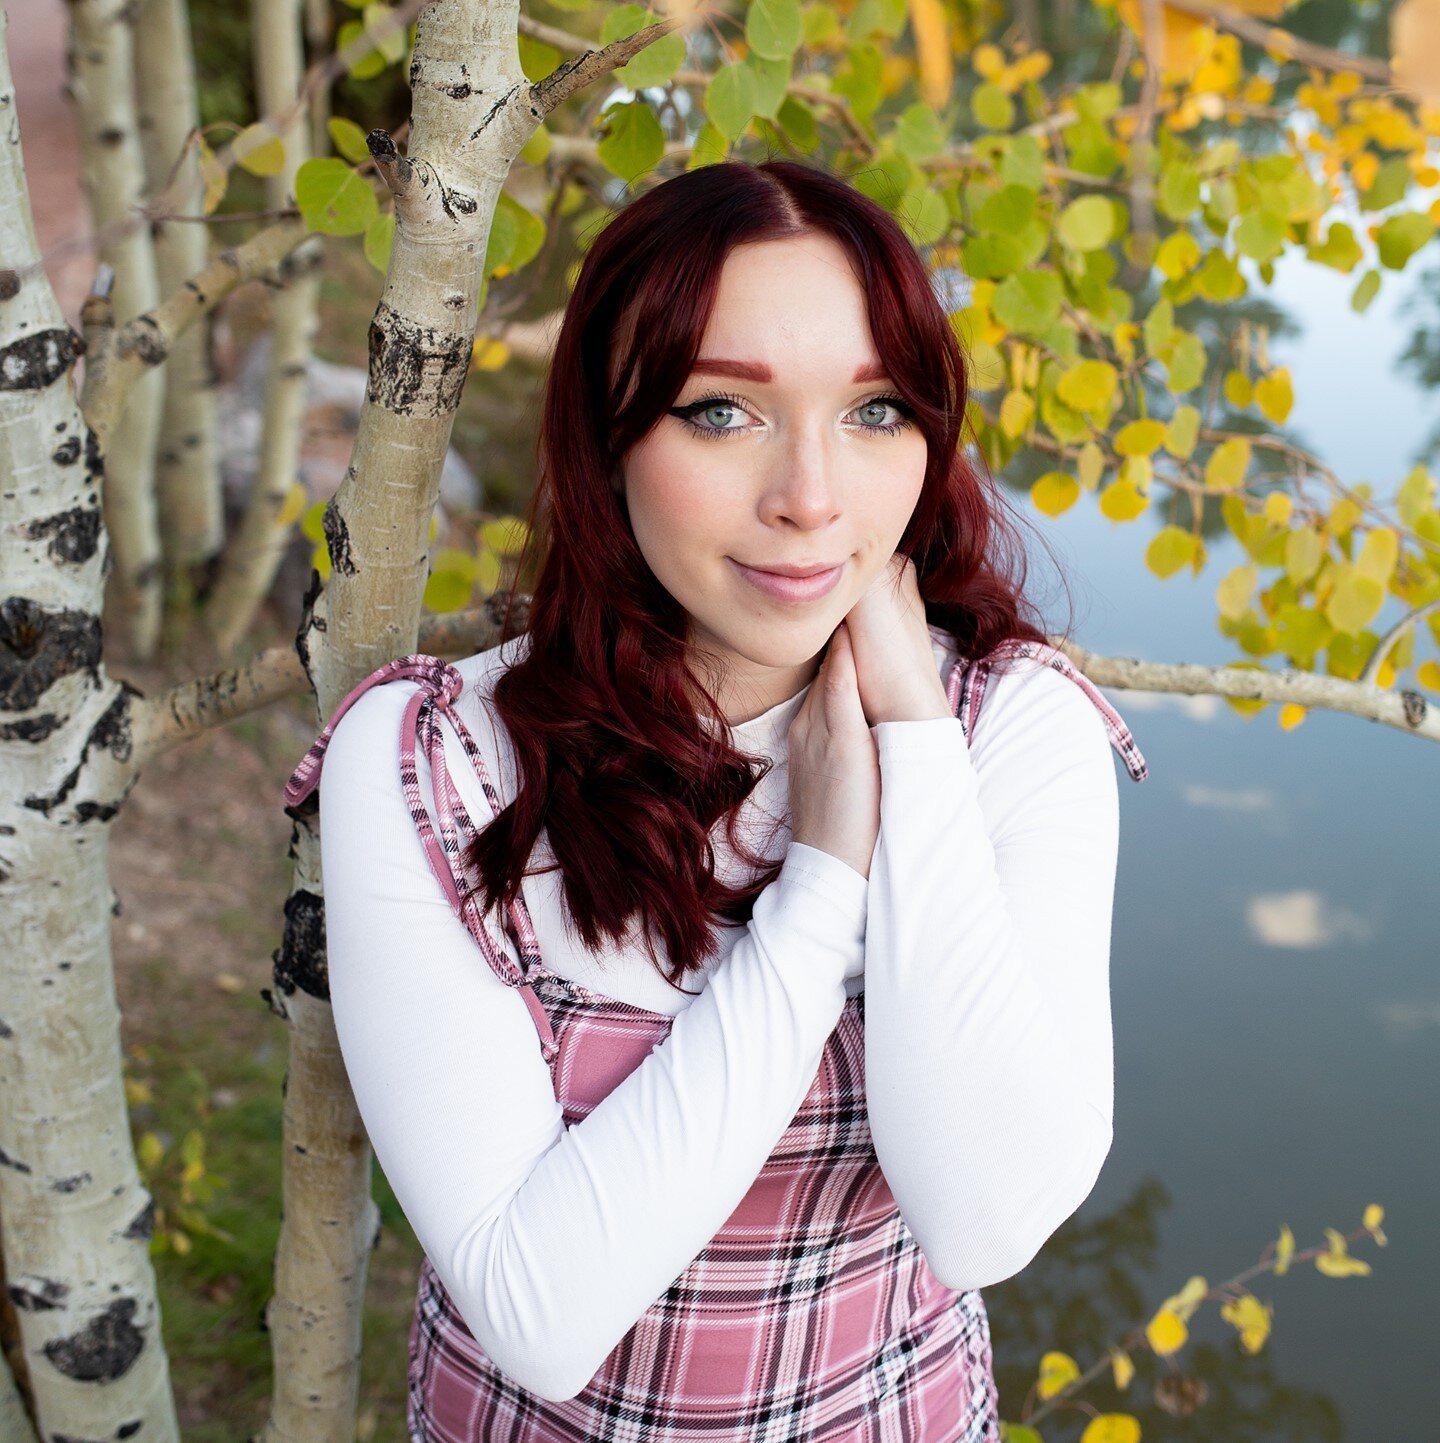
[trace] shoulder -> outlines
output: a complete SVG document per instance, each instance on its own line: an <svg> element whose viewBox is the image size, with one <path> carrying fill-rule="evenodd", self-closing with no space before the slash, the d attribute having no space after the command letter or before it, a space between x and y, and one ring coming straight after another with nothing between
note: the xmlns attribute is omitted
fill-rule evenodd
<svg viewBox="0 0 1440 1443"><path fill-rule="evenodd" d="M978 773L998 776L1007 787L1030 793L1053 791L1075 796L1088 796L1109 806L1115 805L1118 789L1110 732L1095 700L1075 678L1038 657L1007 657L999 660L989 675L969 746Z"/></svg>

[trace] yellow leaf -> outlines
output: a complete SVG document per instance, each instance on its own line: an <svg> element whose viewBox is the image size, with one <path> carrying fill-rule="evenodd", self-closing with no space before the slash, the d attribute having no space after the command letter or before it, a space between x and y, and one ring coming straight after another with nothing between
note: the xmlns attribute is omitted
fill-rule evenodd
<svg viewBox="0 0 1440 1443"><path fill-rule="evenodd" d="M940 0L909 0L909 11L919 69L919 88L922 100L937 110L942 110L951 97L954 86L953 47L951 41L950 25L945 6Z"/></svg>
<svg viewBox="0 0 1440 1443"><path fill-rule="evenodd" d="M1371 1271L1370 1264L1349 1254L1345 1237L1335 1229L1326 1227L1325 1231L1330 1244L1329 1252L1317 1255L1315 1260L1317 1269L1327 1276L1336 1277L1369 1275Z"/></svg>
<svg viewBox="0 0 1440 1443"><path fill-rule="evenodd" d="M1167 431L1166 423L1150 419L1143 419L1128 423L1116 433L1113 443L1116 453L1125 456L1151 456L1164 442Z"/></svg>
<svg viewBox="0 0 1440 1443"><path fill-rule="evenodd" d="M1099 1414L1088 1422L1081 1436L1081 1443L1140 1443L1141 1429L1139 1422L1133 1416L1120 1414Z"/></svg>
<svg viewBox="0 0 1440 1443"><path fill-rule="evenodd" d="M1399 548L1399 539L1397 530L1387 527L1377 527L1366 534L1360 554L1355 561L1356 571L1384 586L1388 584L1398 562Z"/></svg>
<svg viewBox="0 0 1440 1443"><path fill-rule="evenodd" d="M1089 441L1081 449L1078 457L1077 474L1082 488L1091 492L1097 487L1104 470L1104 455L1097 442Z"/></svg>
<svg viewBox="0 0 1440 1443"><path fill-rule="evenodd" d="M1237 409L1244 409L1249 407L1253 399L1253 386L1248 376L1239 370L1231 369L1224 378L1223 392L1228 402Z"/></svg>
<svg viewBox="0 0 1440 1443"><path fill-rule="evenodd" d="M212 150L203 140L199 142L198 157L198 167L205 186L202 208L205 215L213 214L228 189L228 172Z"/></svg>
<svg viewBox="0 0 1440 1443"><path fill-rule="evenodd" d="M299 520L306 510L309 500L308 494L304 485L298 482L293 482L276 520L277 526L287 528Z"/></svg>
<svg viewBox="0 0 1440 1443"><path fill-rule="evenodd" d="M1180 1291L1163 1302L1160 1309L1173 1312L1183 1321L1187 1322L1199 1306L1208 1291L1208 1284L1203 1276L1193 1275Z"/></svg>
<svg viewBox="0 0 1440 1443"><path fill-rule="evenodd" d="M1357 636L1378 614L1383 606L1386 594L1383 586L1372 578L1361 574L1351 567L1345 567L1341 572L1323 608L1325 617L1338 631Z"/></svg>
<svg viewBox="0 0 1440 1443"><path fill-rule="evenodd" d="M1244 437L1231 437L1217 446L1207 461L1205 469L1205 478L1207 486L1215 490L1232 490L1240 486L1244 479L1251 460L1251 442Z"/></svg>
<svg viewBox="0 0 1440 1443"><path fill-rule="evenodd" d="M1289 523L1293 510L1293 501L1288 493L1281 491L1273 491L1266 496L1262 508L1265 518L1274 525L1285 526Z"/></svg>
<svg viewBox="0 0 1440 1443"><path fill-rule="evenodd" d="M1096 413L1105 409L1113 399L1118 382L1118 374L1113 366L1103 361L1088 359L1077 362L1061 376L1056 388L1059 399L1074 410L1084 413Z"/></svg>
<svg viewBox="0 0 1440 1443"><path fill-rule="evenodd" d="M1041 1359L1037 1384L1037 1394L1042 1401L1055 1396L1080 1376L1079 1366L1070 1355L1057 1351L1046 1352Z"/></svg>
<svg viewBox="0 0 1440 1443"><path fill-rule="evenodd" d="M1293 386L1288 368L1281 367L1261 378L1254 386L1254 401L1262 413L1275 424L1282 424L1291 412L1294 400Z"/></svg>
<svg viewBox="0 0 1440 1443"><path fill-rule="evenodd" d="M1295 1247L1294 1236L1288 1225L1282 1224L1280 1236L1276 1246L1276 1264L1274 1270L1275 1275L1279 1276L1287 1272L1294 1254Z"/></svg>
<svg viewBox="0 0 1440 1443"><path fill-rule="evenodd" d="M228 994L237 994L244 990L244 981L233 973L221 972L214 977L216 988Z"/></svg>
<svg viewBox="0 0 1440 1443"><path fill-rule="evenodd" d="M1198 435L1200 416L1198 411L1194 406L1183 404L1177 407L1166 430L1165 449L1179 459L1186 459L1192 454Z"/></svg>
<svg viewBox="0 0 1440 1443"><path fill-rule="evenodd" d="M1305 706L1295 703L1286 703L1281 706L1277 720L1282 730L1293 730L1301 724L1306 716L1307 710Z"/></svg>
<svg viewBox="0 0 1440 1443"><path fill-rule="evenodd" d="M1187 78L1195 73L1208 49L1204 39L1212 33L1201 19L1163 7L1162 73L1173 79ZM1124 22L1143 43L1144 29L1141 13L1141 0L1118 0L1116 11Z"/></svg>
<svg viewBox="0 0 1440 1443"><path fill-rule="evenodd" d="M1418 684L1433 692L1440 693L1440 664L1433 660L1427 660L1416 669L1416 680Z"/></svg>
<svg viewBox="0 0 1440 1443"><path fill-rule="evenodd" d="M1117 479L1101 493L1099 507L1103 515L1116 522L1124 522L1132 520L1144 513L1148 505L1148 498L1137 491L1132 481Z"/></svg>
<svg viewBox="0 0 1440 1443"><path fill-rule="evenodd" d="M477 337L472 348L472 360L476 369L484 371L496 371L502 368L510 358L511 352L507 344L499 339L484 337Z"/></svg>
<svg viewBox="0 0 1440 1443"><path fill-rule="evenodd" d="M1079 497L1081 490L1079 483L1075 478L1064 472L1052 471L1042 476L1032 485L1030 494L1033 502L1042 513L1052 517L1057 517L1069 509Z"/></svg>
<svg viewBox="0 0 1440 1443"><path fill-rule="evenodd" d="M1148 456L1129 456L1122 463L1118 473L1118 479L1133 486L1140 495L1147 495L1153 474L1153 465Z"/></svg>
<svg viewBox="0 0 1440 1443"><path fill-rule="evenodd" d="M1379 1204L1372 1204L1367 1207L1363 1216L1363 1225L1371 1234L1377 1244L1383 1246L1387 1244L1387 1238L1380 1225L1385 1210Z"/></svg>
<svg viewBox="0 0 1440 1443"><path fill-rule="evenodd" d="M146 1132L141 1135L136 1151L139 1165L147 1171L153 1170L164 1155L165 1145L155 1132Z"/></svg>
<svg viewBox="0 0 1440 1443"><path fill-rule="evenodd" d="M479 529L478 539L489 549L502 556L520 555L528 541L528 528L523 518L507 515L485 523Z"/></svg>
<svg viewBox="0 0 1440 1443"><path fill-rule="evenodd" d="M1178 1351L1188 1339L1188 1329L1184 1321L1172 1310L1161 1308L1146 1326L1146 1336L1152 1348L1158 1355L1167 1356Z"/></svg>
<svg viewBox="0 0 1440 1443"><path fill-rule="evenodd" d="M132 1106L154 1102L154 1097L151 1088L143 1081L133 1078L125 1078L125 1090L128 1103Z"/></svg>
<svg viewBox="0 0 1440 1443"><path fill-rule="evenodd" d="M1221 1317L1239 1331L1241 1347L1248 1354L1255 1354L1260 1351L1271 1330L1272 1310L1252 1294L1247 1293L1220 1306Z"/></svg>
<svg viewBox="0 0 1440 1443"><path fill-rule="evenodd" d="M232 149L237 163L250 173L262 177L279 175L285 168L286 154L283 140L267 123L258 122L244 128L233 140Z"/></svg>
<svg viewBox="0 0 1440 1443"><path fill-rule="evenodd" d="M1395 81L1432 107L1440 107L1440 36L1440 9L1430 0L1403 0L1390 17L1390 45L1392 56L1392 74Z"/></svg>
<svg viewBox="0 0 1440 1443"><path fill-rule="evenodd" d="M986 43L976 46L971 53L971 62L974 69L983 79L992 80L1002 72L1005 66L1004 55L995 44Z"/></svg>
<svg viewBox="0 0 1440 1443"><path fill-rule="evenodd" d="M1222 580L1217 588L1216 595L1217 604L1222 615L1232 621L1240 621L1248 608L1258 577L1258 569L1254 563L1246 563L1231 570Z"/></svg>
<svg viewBox="0 0 1440 1443"><path fill-rule="evenodd" d="M176 1229L171 1229L168 1234L171 1245L177 1253L183 1256L189 1254L192 1249L192 1243L190 1237L183 1231Z"/></svg>
<svg viewBox="0 0 1440 1443"><path fill-rule="evenodd" d="M1325 547L1323 537L1316 531L1308 527L1292 532L1285 539L1285 572L1290 581L1298 587L1314 576L1321 563Z"/></svg>
<svg viewBox="0 0 1440 1443"><path fill-rule="evenodd" d="M1195 538L1193 533L1180 527L1171 525L1163 528L1150 542L1145 554L1146 565L1158 576L1163 579L1175 574L1194 558L1195 550Z"/></svg>
<svg viewBox="0 0 1440 1443"><path fill-rule="evenodd" d="M1012 390L1005 395L1000 408L999 417L1000 430L1009 438L1015 439L1021 436L1029 426L1035 411L1035 399L1028 391Z"/></svg>
<svg viewBox="0 0 1440 1443"><path fill-rule="evenodd" d="M1115 1387L1119 1391L1124 1391L1133 1379L1135 1374L1135 1366L1129 1354L1123 1350L1116 1349L1111 1352L1112 1369Z"/></svg>

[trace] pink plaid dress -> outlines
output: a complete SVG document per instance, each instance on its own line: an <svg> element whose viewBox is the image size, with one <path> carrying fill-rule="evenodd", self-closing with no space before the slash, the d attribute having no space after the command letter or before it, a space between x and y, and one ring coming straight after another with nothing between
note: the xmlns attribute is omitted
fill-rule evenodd
<svg viewBox="0 0 1440 1443"><path fill-rule="evenodd" d="M939 1282L904 1224L873 1149L865 1105L863 992L849 998L825 1047L814 1083L744 1198L706 1247L629 1330L580 1394L557 1404L532 1394L508 1378L481 1349L426 1258L409 1335L407 1424L413 1443L681 1443L793 1443L998 1443L1000 1435L988 1321L979 1290L955 1292ZM545 968L522 898L501 922L516 944L518 967L488 932L461 854L475 829L446 771L439 726L442 713L456 730L494 812L503 809L474 742L452 706L463 683L457 670L435 657L412 653L382 666L349 692L286 786L286 802L295 806L315 788L328 738L348 706L368 687L404 677L421 683L404 712L398 747L402 785L436 879L501 982L519 988L533 1018L567 1127L582 1119L664 1040L673 1018L591 991ZM1147 767L1126 725L1100 692L1056 648L1012 639L975 664L955 663L947 683L951 704L970 738L994 663L1005 657L1037 656L1081 685L1099 710L1132 779L1144 780ZM416 743L424 746L431 770L438 842L418 782Z"/></svg>

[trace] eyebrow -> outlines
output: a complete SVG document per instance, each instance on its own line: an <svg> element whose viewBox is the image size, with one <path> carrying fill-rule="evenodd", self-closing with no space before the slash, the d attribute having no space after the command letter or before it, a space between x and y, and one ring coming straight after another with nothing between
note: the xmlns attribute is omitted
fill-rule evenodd
<svg viewBox="0 0 1440 1443"><path fill-rule="evenodd" d="M729 376L759 383L770 383L773 379L773 371L768 365L759 362L714 358L701 358L696 361L692 369L692 374L708 374ZM869 381L887 379L889 371L882 361L872 364L863 364L855 373L852 384L858 384Z"/></svg>

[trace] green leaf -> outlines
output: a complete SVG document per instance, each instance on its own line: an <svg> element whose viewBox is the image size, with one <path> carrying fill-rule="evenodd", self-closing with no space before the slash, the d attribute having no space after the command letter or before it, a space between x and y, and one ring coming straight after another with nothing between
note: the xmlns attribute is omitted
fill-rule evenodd
<svg viewBox="0 0 1440 1443"><path fill-rule="evenodd" d="M1015 108L1011 96L999 86L989 82L983 82L975 87L970 99L971 111L976 122L985 129L999 131L1007 130L1013 125Z"/></svg>
<svg viewBox="0 0 1440 1443"><path fill-rule="evenodd" d="M297 171L295 183L296 201L308 228L313 231L336 236L364 234L380 212L372 187L345 161L337 157L323 157L307 161Z"/></svg>
<svg viewBox="0 0 1440 1443"><path fill-rule="evenodd" d="M1350 303L1352 309L1358 313L1363 313L1374 299L1380 287L1381 277L1377 270L1372 269L1366 272L1352 292Z"/></svg>
<svg viewBox="0 0 1440 1443"><path fill-rule="evenodd" d="M1239 252L1258 261L1272 259L1283 251L1287 228L1285 219L1270 210L1257 209L1246 213L1237 224L1235 232L1235 245Z"/></svg>
<svg viewBox="0 0 1440 1443"><path fill-rule="evenodd" d="M683 33L672 31L655 40L615 72L615 80L634 91L669 84L684 64L686 56L686 41ZM646 11L646 24L655 23L654 15Z"/></svg>
<svg viewBox="0 0 1440 1443"><path fill-rule="evenodd" d="M1057 233L1065 244L1078 251L1091 251L1106 245L1114 235L1114 210L1109 200L1099 195L1085 195L1071 202L1061 211L1056 223Z"/></svg>
<svg viewBox="0 0 1440 1443"><path fill-rule="evenodd" d="M746 38L750 51L767 60L789 60L800 46L804 37L801 10L798 0L750 0L746 13Z"/></svg>
<svg viewBox="0 0 1440 1443"><path fill-rule="evenodd" d="M1167 579L1192 561L1195 555L1196 538L1192 532L1173 525L1167 525L1152 539L1145 553L1145 561L1150 570L1163 579Z"/></svg>
<svg viewBox="0 0 1440 1443"><path fill-rule="evenodd" d="M395 218L393 212L386 212L377 216L364 233L363 252L367 261L383 275L387 273L393 242L395 227Z"/></svg>
<svg viewBox="0 0 1440 1443"><path fill-rule="evenodd" d="M1033 335L1051 325L1060 315L1063 289L1060 277L1051 271L1029 270L1005 278L996 289L991 305L991 312L995 319L1010 331Z"/></svg>
<svg viewBox="0 0 1440 1443"><path fill-rule="evenodd" d="M981 232L1013 234L1029 223L1035 215L1037 198L1035 191L1021 185L1005 185L986 199L974 213L974 227Z"/></svg>
<svg viewBox="0 0 1440 1443"><path fill-rule="evenodd" d="M910 160L918 163L932 158L944 150L947 143L946 131L943 123L933 107L922 102L914 102L904 110L895 125L893 133L897 149Z"/></svg>
<svg viewBox="0 0 1440 1443"><path fill-rule="evenodd" d="M1165 359L1168 373L1167 386L1172 392L1181 393L1194 389L1204 377L1207 357L1203 343L1199 336L1190 332L1178 332Z"/></svg>
<svg viewBox="0 0 1440 1443"><path fill-rule="evenodd" d="M1019 185L1037 192L1043 187L1045 178L1045 155L1035 136L1023 133L998 139L996 143L1002 147L999 168L1000 179L1004 185Z"/></svg>
<svg viewBox="0 0 1440 1443"><path fill-rule="evenodd" d="M788 57L781 60L765 59L751 54L740 63L754 75L755 83L753 115L773 120L786 97L791 80L792 62Z"/></svg>
<svg viewBox="0 0 1440 1443"><path fill-rule="evenodd" d="M1395 156L1383 162L1379 167L1372 185L1359 195L1361 210L1371 211L1384 209L1402 199L1408 189L1411 176L1407 159L1403 156Z"/></svg>
<svg viewBox="0 0 1440 1443"><path fill-rule="evenodd" d="M468 603L474 584L472 572L455 569L434 570L427 579L422 599L424 607L433 613L445 613L457 611Z"/></svg>
<svg viewBox="0 0 1440 1443"><path fill-rule="evenodd" d="M639 99L610 107L601 118L606 133L597 145L598 156L605 167L628 184L655 167L664 156L664 135L658 119L649 105Z"/></svg>
<svg viewBox="0 0 1440 1443"><path fill-rule="evenodd" d="M243 128L231 143L237 163L247 172L260 177L270 177L278 175L284 170L286 158L284 143L279 135L268 125L261 121Z"/></svg>
<svg viewBox="0 0 1440 1443"><path fill-rule="evenodd" d="M933 245L950 229L950 215L943 196L922 177L905 193L899 215L901 222L914 244L921 247Z"/></svg>
<svg viewBox="0 0 1440 1443"><path fill-rule="evenodd" d="M378 49L371 49L350 66L348 73L357 80L370 79L384 72L387 64L385 57ZM366 34L365 23L360 20L351 20L340 25L336 34L336 51L342 51Z"/></svg>
<svg viewBox="0 0 1440 1443"><path fill-rule="evenodd" d="M1192 453L1198 437L1200 413L1194 406L1186 404L1177 406L1166 429L1164 445L1168 452L1179 459L1187 459Z"/></svg>
<svg viewBox="0 0 1440 1443"><path fill-rule="evenodd" d="M365 164L371 159L366 140L366 132L355 122L343 117L333 116L327 120L327 130L335 149L341 157L355 165Z"/></svg>
<svg viewBox="0 0 1440 1443"><path fill-rule="evenodd" d="M1200 204L1200 177L1197 171L1188 164L1179 163L1165 166L1162 172L1156 196L1157 207L1168 217L1177 221L1185 220Z"/></svg>
<svg viewBox="0 0 1440 1443"><path fill-rule="evenodd" d="M1382 265L1395 270L1402 269L1412 256L1428 243L1435 232L1435 223L1426 213L1406 212L1389 217L1379 226L1376 237L1379 258Z"/></svg>
<svg viewBox="0 0 1440 1443"><path fill-rule="evenodd" d="M726 139L733 143L743 134L754 111L756 96L756 85L754 71L739 62L718 69L707 85L704 96L704 107L706 115Z"/></svg>
<svg viewBox="0 0 1440 1443"><path fill-rule="evenodd" d="M1363 257L1363 251L1351 227L1344 222L1336 221L1331 224L1323 242L1307 247L1307 258L1348 274Z"/></svg>

